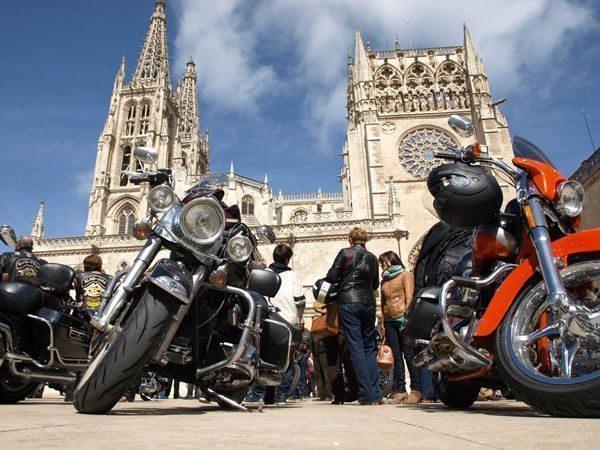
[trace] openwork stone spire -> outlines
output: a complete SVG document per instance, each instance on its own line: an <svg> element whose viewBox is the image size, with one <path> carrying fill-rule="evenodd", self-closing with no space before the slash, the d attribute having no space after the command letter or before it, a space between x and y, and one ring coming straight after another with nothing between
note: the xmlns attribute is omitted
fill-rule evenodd
<svg viewBox="0 0 600 450"><path fill-rule="evenodd" d="M44 234L44 230L45 226L44 227L45 213L45 203L41 200L38 213L34 222L31 233L31 236L35 239L39 240L43 238Z"/></svg>
<svg viewBox="0 0 600 450"><path fill-rule="evenodd" d="M133 79L134 83L139 81L144 82L159 80L164 81L170 86L170 74L169 67L165 5L164 0L157 0L154 9L145 41Z"/></svg>
<svg viewBox="0 0 600 450"><path fill-rule="evenodd" d="M200 130L200 126L197 97L197 78L194 61L190 58L188 62L184 73L180 107L180 118L179 127L182 139L189 139L193 136L197 136Z"/></svg>

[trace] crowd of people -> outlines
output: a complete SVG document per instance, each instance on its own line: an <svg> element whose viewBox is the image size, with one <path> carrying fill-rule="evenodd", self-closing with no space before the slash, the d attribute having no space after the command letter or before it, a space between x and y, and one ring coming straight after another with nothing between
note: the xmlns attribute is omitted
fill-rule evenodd
<svg viewBox="0 0 600 450"><path fill-rule="evenodd" d="M327 282L338 286L335 301L339 319L339 333L326 337L314 337L306 327L303 318L305 303L302 285L296 272L289 267L294 252L288 244L278 243L273 252L273 262L268 268L280 275L282 282L278 293L270 301L284 319L302 331L302 342L296 358L301 378L293 384L294 368L290 366L278 388L269 388L256 383L249 388L244 404L251 407L262 402L280 404L305 398L309 398L338 405L355 401L362 405L399 404L413 404L436 401L431 372L414 366L415 347L404 342L402 332L406 312L415 292L414 277L394 251L389 251L377 256L367 250L368 233L360 228L353 228L348 235L349 246L340 250L324 278ZM102 259L95 253L83 259L84 270L77 273L74 284L77 305L91 315L100 307L100 298L110 278L102 269ZM0 255L0 271L3 280L13 280L19 277L35 277L40 267L47 262L33 255L33 240L26 235L18 239L16 251ZM382 377L377 364L377 351L383 341L391 348L393 355L393 381L390 389L381 390ZM203 398L202 394L194 385L188 385L186 396L180 395L179 381L160 379L160 388L151 393L151 397L168 398L172 389L174 398ZM315 301L314 308L316 314L325 314L331 305ZM139 383L131 387L122 400L132 401L140 387ZM70 401L74 385L65 387L65 400ZM381 311L377 311L376 295L378 291Z"/></svg>

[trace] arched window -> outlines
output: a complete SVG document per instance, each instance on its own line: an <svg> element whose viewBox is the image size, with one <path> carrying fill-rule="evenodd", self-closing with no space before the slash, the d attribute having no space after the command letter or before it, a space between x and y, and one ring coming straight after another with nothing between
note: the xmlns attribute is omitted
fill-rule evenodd
<svg viewBox="0 0 600 450"><path fill-rule="evenodd" d="M149 103L143 103L141 107L140 123L139 134L142 135L146 134L148 131L149 122L150 110L151 107Z"/></svg>
<svg viewBox="0 0 600 450"><path fill-rule="evenodd" d="M254 213L254 201L253 197L249 195L245 195L242 199L242 214L247 215L253 215Z"/></svg>
<svg viewBox="0 0 600 450"><path fill-rule="evenodd" d="M121 212L118 217L118 234L130 234L133 232L133 228L136 221L136 218L134 210L130 205L127 205Z"/></svg>
<svg viewBox="0 0 600 450"><path fill-rule="evenodd" d="M127 117L125 131L125 136L132 136L135 131L135 122L137 110L137 106L134 102L127 107Z"/></svg>

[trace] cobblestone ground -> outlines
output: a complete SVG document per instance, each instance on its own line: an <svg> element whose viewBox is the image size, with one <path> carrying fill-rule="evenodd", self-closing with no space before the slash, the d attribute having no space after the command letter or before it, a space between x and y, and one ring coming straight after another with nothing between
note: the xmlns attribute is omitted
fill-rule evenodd
<svg viewBox="0 0 600 450"><path fill-rule="evenodd" d="M163 400L148 402L119 403L110 415L102 416L88 416L75 413L73 407L50 393L51 398L27 401L14 405L0 405L0 445L1 449L18 448L206 448L272 448L276 449L295 448L420 448L427 449L450 448L545 448L600 448L600 419L565 419L546 417L515 401L477 402L473 408L465 411L452 411L439 404L408 406L384 405L380 406L332 405L309 400L280 407L265 407L262 413L257 411L251 413L221 410L217 406L201 404L194 400Z"/></svg>

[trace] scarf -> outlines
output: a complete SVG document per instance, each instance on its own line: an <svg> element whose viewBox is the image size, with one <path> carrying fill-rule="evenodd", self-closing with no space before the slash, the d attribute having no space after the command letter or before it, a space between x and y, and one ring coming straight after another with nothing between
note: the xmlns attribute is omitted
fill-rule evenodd
<svg viewBox="0 0 600 450"><path fill-rule="evenodd" d="M393 265L384 271L382 275L383 279L388 280L392 279L404 272L405 270L402 266L398 265Z"/></svg>

